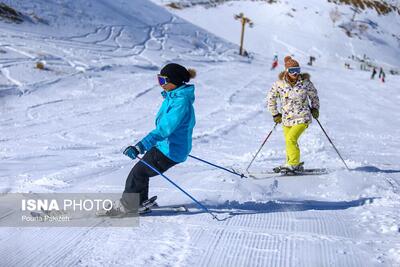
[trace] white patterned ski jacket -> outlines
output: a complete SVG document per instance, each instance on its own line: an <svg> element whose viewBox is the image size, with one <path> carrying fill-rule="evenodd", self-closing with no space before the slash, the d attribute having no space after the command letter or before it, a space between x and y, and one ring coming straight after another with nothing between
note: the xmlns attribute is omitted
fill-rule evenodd
<svg viewBox="0 0 400 267"><path fill-rule="evenodd" d="M310 80L310 75L306 73L300 74L299 78L295 85L292 87L285 77L285 71L279 74L279 80L274 83L267 96L267 106L273 117L279 113L282 113L282 121L284 126L292 126L303 123L311 123L312 116L309 107L320 110L318 93L312 82ZM278 111L277 99L280 99L281 112ZM309 103L308 98L311 102L311 106Z"/></svg>

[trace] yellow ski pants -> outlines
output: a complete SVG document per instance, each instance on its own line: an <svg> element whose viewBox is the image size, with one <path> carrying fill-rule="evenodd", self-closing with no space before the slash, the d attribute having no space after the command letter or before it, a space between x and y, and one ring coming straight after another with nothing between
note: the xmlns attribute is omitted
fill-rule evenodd
<svg viewBox="0 0 400 267"><path fill-rule="evenodd" d="M305 130L308 126L308 124L303 123L298 125L290 126L283 126L283 130L285 139L286 147L286 159L287 157L286 163L291 166L295 166L299 164L300 162L300 150L298 144L298 140L300 136Z"/></svg>

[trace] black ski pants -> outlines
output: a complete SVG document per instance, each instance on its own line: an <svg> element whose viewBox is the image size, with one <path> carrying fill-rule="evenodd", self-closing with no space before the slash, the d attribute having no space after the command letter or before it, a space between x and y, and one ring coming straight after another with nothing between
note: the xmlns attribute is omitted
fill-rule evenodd
<svg viewBox="0 0 400 267"><path fill-rule="evenodd" d="M122 200L124 205L129 209L134 209L134 202L135 202L132 198L130 193L140 193L139 202L141 205L144 201L148 199L149 183L149 178L158 175L158 174L140 161L134 165L127 178L124 192L122 196ZM142 159L162 173L178 163L173 161L167 157L160 151L154 147L147 152L145 154Z"/></svg>

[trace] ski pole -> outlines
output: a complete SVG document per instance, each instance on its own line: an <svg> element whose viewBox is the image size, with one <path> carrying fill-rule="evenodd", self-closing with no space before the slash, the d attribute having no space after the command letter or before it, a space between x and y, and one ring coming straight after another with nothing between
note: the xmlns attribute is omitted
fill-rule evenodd
<svg viewBox="0 0 400 267"><path fill-rule="evenodd" d="M192 155L189 155L189 157L190 157L197 160L210 165L223 170L233 174L236 175L240 176L242 178L249 178L242 173L239 173L233 170L230 170L226 168L215 164L207 161L205 160Z"/></svg>
<svg viewBox="0 0 400 267"><path fill-rule="evenodd" d="M272 133L275 129L278 123L275 123L274 127L273 128L269 133L258 150L253 158L249 164L246 169L246 171L247 173L249 169L255 159L265 144Z"/></svg>
<svg viewBox="0 0 400 267"><path fill-rule="evenodd" d="M338 150L334 144L331 140L330 138L323 127L318 119L315 119L318 123L320 127L324 133L328 140L331 144L337 153L344 164L347 170L351 170L349 168L342 157Z"/></svg>
<svg viewBox="0 0 400 267"><path fill-rule="evenodd" d="M219 221L223 221L217 217L218 216L214 214L210 211L202 204L193 197L183 189L170 179L155 168L144 160L141 157L137 156L138 159L149 168L154 171L158 174L160 175L176 187L182 192L190 198L205 211L210 214L213 218Z"/></svg>

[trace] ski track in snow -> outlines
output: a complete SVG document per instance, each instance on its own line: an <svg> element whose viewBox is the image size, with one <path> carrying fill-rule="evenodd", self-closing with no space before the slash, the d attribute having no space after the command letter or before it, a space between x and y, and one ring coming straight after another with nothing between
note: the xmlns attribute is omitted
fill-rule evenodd
<svg viewBox="0 0 400 267"><path fill-rule="evenodd" d="M176 16L172 16L140 29L145 33L134 41L130 35L130 26L123 23L105 24L63 37L31 32L25 29L3 29L1 47L8 51L0 61L2 74L10 84L0 87L0 108L3 114L0 120L2 130L0 153L0 192L122 192L126 177L133 163L121 155L122 148L144 136L153 126L153 118L162 99L153 80L161 63L170 60L180 60L197 69L200 76L195 80L197 94L196 98L197 123L194 134L193 154L225 166L246 166L273 124L264 107L265 94L279 73L267 72L266 59L258 55L251 65L232 56L230 48L217 52L212 40L196 31L197 40L186 33L170 33L171 28L179 28L181 23ZM169 175L224 220L220 222L215 221L164 180L155 177L151 181L151 193L159 194L160 204L188 204L189 213L154 212L141 218L139 226L130 228L36 228L0 228L0 257L4 266L289 266L389 266L400 263L399 225L400 177L399 157L389 147L398 152L398 128L380 140L380 127L364 126L372 134L363 136L363 142L371 144L375 141L388 150L388 156L375 164L382 167L386 158L391 158L392 173L376 167L356 172L344 172L337 156L314 122L301 139L302 154L306 161L333 169L332 173L319 177L278 178L259 181L235 177L191 160L168 171ZM332 69L322 69L320 74L313 73L323 107L321 115L335 141L353 169L374 161L367 144L360 149L357 136L348 133L337 116L343 116L350 104L347 88L354 88L360 81L351 81L352 74L336 68L349 84L329 84L325 82ZM264 170L284 160L282 133L278 128L252 167L257 170ZM169 50L171 41L179 43L191 39L197 49L182 48L183 52ZM304 51L274 36L273 41L282 45L291 53L306 55ZM50 70L41 72L33 68L35 61L46 59ZM354 99L355 105L362 106L368 101L373 104L377 94ZM381 89L391 92L399 80L393 76ZM354 113L353 119L363 121L364 111ZM355 72L366 80L370 74ZM380 117L369 112L376 122ZM343 105L345 110L337 110L337 105ZM389 99L389 109L395 106ZM369 91L374 86L365 85ZM1 219L10 214L0 214ZM331 88L339 88L335 94Z"/></svg>

